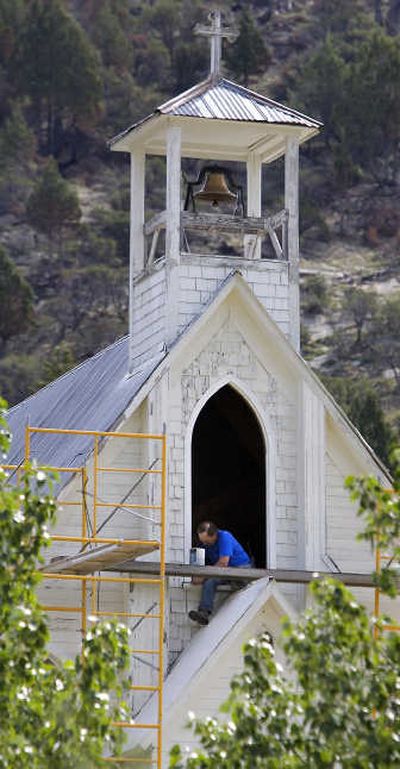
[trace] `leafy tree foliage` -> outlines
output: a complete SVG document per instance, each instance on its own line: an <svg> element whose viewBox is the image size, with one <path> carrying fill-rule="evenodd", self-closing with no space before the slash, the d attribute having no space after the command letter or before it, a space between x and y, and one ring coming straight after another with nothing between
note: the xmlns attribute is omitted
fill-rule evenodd
<svg viewBox="0 0 400 769"><path fill-rule="evenodd" d="M26 329L32 317L33 292L29 284L22 276L4 249L0 246L0 338L5 341Z"/></svg>
<svg viewBox="0 0 400 769"><path fill-rule="evenodd" d="M380 27L371 30L367 29L351 46L333 34L329 34L299 69L295 91L297 103L302 102L305 109L320 117L325 125L324 132L325 140L334 154L336 167L339 179L346 183L354 181L357 168L368 170L380 178L388 174L394 175L396 166L392 159L397 154L400 135L399 96L400 82L400 37L390 37Z"/></svg>
<svg viewBox="0 0 400 769"><path fill-rule="evenodd" d="M64 122L84 124L98 117L101 98L101 84L98 68L98 58L81 27L66 10L61 0L33 0L29 7L20 37L18 49L14 59L14 70L20 90L31 98L36 116L38 134L41 139L41 148L44 153L56 155L60 147L60 134L64 127ZM41 131L43 123L46 127L45 140L42 140Z"/></svg>
<svg viewBox="0 0 400 769"><path fill-rule="evenodd" d="M356 328L357 335L356 338L356 344L361 344L362 340L362 334L367 322L373 318L377 310L378 302L375 293L356 288L350 288L345 294L343 302L343 313L345 317L350 317Z"/></svg>
<svg viewBox="0 0 400 769"><path fill-rule="evenodd" d="M121 208L104 209L98 208L95 213L95 220L103 236L114 241L117 250L116 252L119 259L125 263L128 261L129 245L129 230L130 218L129 211Z"/></svg>
<svg viewBox="0 0 400 769"><path fill-rule="evenodd" d="M391 489L383 488L374 477L352 478L347 479L346 484L350 490L352 499L360 504L358 514L364 518L366 526L358 538L366 541L373 547L377 546L392 557L382 562L380 573L374 573L374 581L381 591L389 595L393 598L398 594L398 566L400 558L400 449L396 448L392 455L393 480Z"/></svg>
<svg viewBox="0 0 400 769"><path fill-rule="evenodd" d="M0 622L2 631L0 640L0 769L74 769L105 766L102 756L105 745L117 750L121 740L121 731L111 726L111 719L127 718L123 706L110 703L110 690L122 693L119 678L128 665L129 657L126 628L116 623L96 624L84 639L82 655L71 662L55 665L49 662L46 646L49 636L45 616L40 608L35 591L39 581L37 564L43 562L41 552L48 542L47 526L55 521L56 506L46 490L52 478L34 467L25 470L20 484L11 485L4 470L0 474L0 530L1 534L0 585ZM9 449L9 438L4 418L5 402L0 402L0 448L4 457Z"/></svg>
<svg viewBox="0 0 400 769"><path fill-rule="evenodd" d="M43 173L33 190L27 202L27 217L33 227L47 236L52 245L55 235L61 236L64 227L78 222L81 214L77 195L73 188L60 175L55 161L50 160L47 164Z"/></svg>
<svg viewBox="0 0 400 769"><path fill-rule="evenodd" d="M296 685L287 679L275 659L270 637L266 634L249 642L244 648L244 672L232 680L230 696L224 709L230 719L222 721L212 718L195 722L195 732L200 738L201 747L184 759L178 746L172 752L170 767L193 769L262 769L358 769L362 766L377 769L395 769L400 759L398 732L400 725L400 710L397 691L400 656L400 637L372 641L371 624L364 608L358 605L349 591L334 579L312 583L311 590L314 605L296 625L286 623L284 649L296 678Z"/></svg>
<svg viewBox="0 0 400 769"><path fill-rule="evenodd" d="M253 20L251 12L245 8L242 12L239 22L239 34L236 40L228 49L226 55L226 61L232 73L244 83L244 85L248 85L250 75L266 70L270 62L271 57L262 37Z"/></svg>
<svg viewBox="0 0 400 769"><path fill-rule="evenodd" d="M0 130L0 170L14 169L17 164L22 164L32 159L34 147L34 137L24 117L21 107L22 106L15 101L12 110L5 118Z"/></svg>
<svg viewBox="0 0 400 769"><path fill-rule="evenodd" d="M16 50L20 28L24 17L24 0L1 0L0 5L0 66L7 66L11 57Z"/></svg>
<svg viewBox="0 0 400 769"><path fill-rule="evenodd" d="M9 353L0 359L0 378L2 390L8 402L13 405L19 402L33 393L37 388L37 383L40 377L41 362L38 354L33 354Z"/></svg>
<svg viewBox="0 0 400 769"><path fill-rule="evenodd" d="M129 0L98 0L91 6L86 18L86 26L91 38L101 53L103 64L107 67L114 67L121 71L130 71L132 64L132 47L129 37L132 26L129 10Z"/></svg>
<svg viewBox="0 0 400 769"><path fill-rule="evenodd" d="M400 342L398 330L400 323L400 294L396 294L388 298L380 303L379 311L376 324L374 326L371 338L371 346L381 366L385 368L389 366L392 370L397 386L400 387Z"/></svg>
<svg viewBox="0 0 400 769"><path fill-rule="evenodd" d="M27 193L27 178L35 151L35 136L24 117L20 104L14 100L10 111L4 119L0 127L0 213L22 213Z"/></svg>
<svg viewBox="0 0 400 769"><path fill-rule="evenodd" d="M371 619L346 588L336 580L326 579L311 584L313 605L296 624L286 622L283 638L284 651L295 681L290 679L275 660L273 644L267 632L244 646L244 671L232 680L230 697L223 708L225 719L193 720L194 729L199 738L200 748L184 757L179 746L174 746L169 767L176 769L262 769L395 769L400 763L400 703L398 695L398 673L400 661L400 634L383 633L373 639ZM397 544L400 533L400 465L396 466L393 494L388 494L373 478L349 479L348 484L354 499L360 501L359 515L366 517L366 529L363 537L372 543L380 542L400 557L400 549ZM395 591L394 570L388 566L387 573L378 577L381 590L393 595Z"/></svg>
<svg viewBox="0 0 400 769"><path fill-rule="evenodd" d="M359 47L351 65L344 118L345 122L346 137L354 161L364 165L372 159L379 159L381 154L390 155L396 150L400 139L400 38L387 36L382 30L378 29L369 34Z"/></svg>
<svg viewBox="0 0 400 769"><path fill-rule="evenodd" d="M323 312L329 306L330 300L328 285L326 279L321 275L310 275L302 289L302 310L310 314L315 314Z"/></svg>
<svg viewBox="0 0 400 769"><path fill-rule="evenodd" d="M142 84L147 73L152 72L162 89L177 92L190 86L207 73L208 47L204 40L194 35L195 24L203 18L199 0L184 0L178 4L172 0L157 0L145 8L140 23L140 32L136 37L136 48L135 59L139 80Z"/></svg>
<svg viewBox="0 0 400 769"><path fill-rule="evenodd" d="M390 35L395 35L399 34L400 30L400 0L390 0L386 20L387 29Z"/></svg>
<svg viewBox="0 0 400 769"><path fill-rule="evenodd" d="M390 461L390 454L394 441L394 433L387 421L375 390L367 380L362 378L355 380L344 378L323 376L322 381L346 413L350 419L377 454L388 465Z"/></svg>
<svg viewBox="0 0 400 769"><path fill-rule="evenodd" d="M350 3L345 0L314 0L313 11L313 15L314 27L319 36L325 37L328 34L340 35L346 37L350 36L361 28L370 26L368 17L366 11L365 2L362 0L354 0Z"/></svg>
<svg viewBox="0 0 400 769"><path fill-rule="evenodd" d="M65 340L51 350L43 365L42 378L38 383L38 387L43 387L48 383L53 381L69 370L72 369L76 362L70 345Z"/></svg>
<svg viewBox="0 0 400 769"><path fill-rule="evenodd" d="M296 94L306 106L311 113L321 117L324 122L323 138L329 145L334 140L339 140L341 118L343 109L342 105L347 81L347 66L332 36L328 34L323 44L319 46L313 55L307 59L299 74L299 82Z"/></svg>

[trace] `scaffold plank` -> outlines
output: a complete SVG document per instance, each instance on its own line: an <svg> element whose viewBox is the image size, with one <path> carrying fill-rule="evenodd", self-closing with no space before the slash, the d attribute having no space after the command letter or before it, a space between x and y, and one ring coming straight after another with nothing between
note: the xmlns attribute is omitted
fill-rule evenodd
<svg viewBox="0 0 400 769"><path fill-rule="evenodd" d="M345 584L352 587L363 587L370 588L374 587L374 582L371 574L367 574L332 572L314 572L303 570L266 569L254 568L199 566L190 564L166 563L165 568L166 576L195 577L201 577L205 578L216 577L231 581L249 582L253 580L264 578L268 576L278 582L300 584L306 584L325 577L332 577ZM159 563L149 561L132 563L128 560L120 570L128 573L147 574L155 574L159 568Z"/></svg>
<svg viewBox="0 0 400 769"><path fill-rule="evenodd" d="M127 544L122 541L119 543L104 545L73 555L61 556L42 567L41 571L48 573L61 574L88 574L106 569L111 569L117 566L119 571L123 563L129 560L129 562L141 556L152 552L157 549L153 544Z"/></svg>

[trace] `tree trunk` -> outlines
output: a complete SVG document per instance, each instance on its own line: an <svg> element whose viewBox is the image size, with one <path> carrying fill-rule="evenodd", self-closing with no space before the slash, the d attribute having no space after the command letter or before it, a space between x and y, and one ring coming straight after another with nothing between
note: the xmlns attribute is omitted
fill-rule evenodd
<svg viewBox="0 0 400 769"><path fill-rule="evenodd" d="M382 0L374 0L375 22L381 26L385 25L384 24L383 14L382 7Z"/></svg>
<svg viewBox="0 0 400 769"><path fill-rule="evenodd" d="M47 102L47 155L54 155L54 112L52 102L50 97Z"/></svg>
<svg viewBox="0 0 400 769"><path fill-rule="evenodd" d="M387 29L388 33L393 36L397 35L400 31L400 0L391 0L388 12L386 21Z"/></svg>

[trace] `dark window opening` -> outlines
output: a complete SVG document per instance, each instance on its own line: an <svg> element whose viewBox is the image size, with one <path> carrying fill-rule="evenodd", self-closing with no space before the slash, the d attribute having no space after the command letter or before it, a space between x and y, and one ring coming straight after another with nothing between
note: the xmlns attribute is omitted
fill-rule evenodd
<svg viewBox="0 0 400 769"><path fill-rule="evenodd" d="M228 384L209 399L196 420L192 438L192 522L193 544L196 544L196 527L201 520L212 520L220 528L230 530L252 556L257 567L266 567L266 512L265 489L265 448L264 439L256 416L243 398Z"/></svg>

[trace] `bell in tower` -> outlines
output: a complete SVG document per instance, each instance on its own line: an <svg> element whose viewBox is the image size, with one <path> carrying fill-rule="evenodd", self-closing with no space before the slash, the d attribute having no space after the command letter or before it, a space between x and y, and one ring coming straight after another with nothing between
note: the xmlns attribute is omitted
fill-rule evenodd
<svg viewBox="0 0 400 769"><path fill-rule="evenodd" d="M234 204L234 213L244 213L243 192L242 187L235 184L231 177L230 173L224 167L213 165L215 166L205 166L201 171L197 180L193 182L188 182L184 210L188 210L190 203L194 212L196 209L196 202L201 201L209 204L217 209L221 203ZM200 190L194 191L196 187L201 186Z"/></svg>

